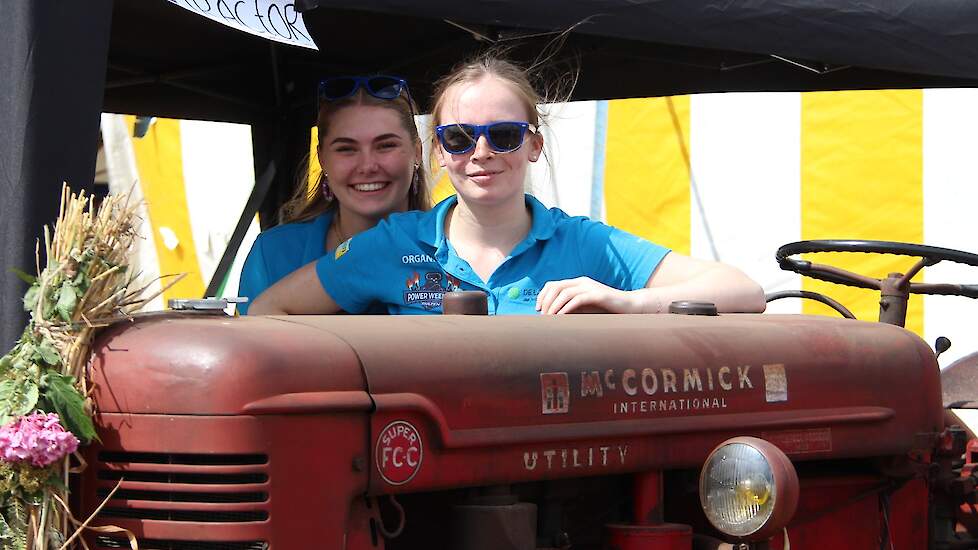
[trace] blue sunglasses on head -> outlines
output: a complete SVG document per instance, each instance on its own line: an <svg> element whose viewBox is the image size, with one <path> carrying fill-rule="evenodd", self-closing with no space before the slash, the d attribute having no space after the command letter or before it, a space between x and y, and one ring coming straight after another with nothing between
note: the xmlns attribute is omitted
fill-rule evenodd
<svg viewBox="0 0 978 550"><path fill-rule="evenodd" d="M403 90L410 99L410 94L406 80L398 77L383 75L373 76L343 76L324 79L319 84L318 94L320 101L335 101L352 96L361 88L370 95L379 99L392 100L398 98Z"/></svg>
<svg viewBox="0 0 978 550"><path fill-rule="evenodd" d="M464 154L474 149L480 136L485 136L488 144L493 151L500 153L507 153L519 149L523 143L527 130L536 133L536 127L526 122L506 121L501 121L483 125L459 123L443 125L436 127L436 134L444 150L451 154Z"/></svg>

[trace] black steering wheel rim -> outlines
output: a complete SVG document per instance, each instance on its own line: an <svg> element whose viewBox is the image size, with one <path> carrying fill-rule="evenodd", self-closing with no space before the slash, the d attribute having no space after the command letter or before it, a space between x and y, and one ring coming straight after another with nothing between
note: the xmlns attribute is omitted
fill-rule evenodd
<svg viewBox="0 0 978 550"><path fill-rule="evenodd" d="M821 252L844 252L877 253L915 257L928 260L927 265L933 265L941 261L949 261L971 266L978 267L978 254L940 247L899 242L868 240L808 240L794 242L781 246L776 253L776 259L782 269L829 282L870 289L879 289L857 280L840 277L830 273L811 271L811 262L790 257L799 254Z"/></svg>
<svg viewBox="0 0 978 550"><path fill-rule="evenodd" d="M863 240L807 240L786 244L779 248L775 256L780 264L790 256L804 253L821 252L853 252L890 254L926 258L941 261L950 261L967 265L978 267L978 254L940 247L889 241Z"/></svg>

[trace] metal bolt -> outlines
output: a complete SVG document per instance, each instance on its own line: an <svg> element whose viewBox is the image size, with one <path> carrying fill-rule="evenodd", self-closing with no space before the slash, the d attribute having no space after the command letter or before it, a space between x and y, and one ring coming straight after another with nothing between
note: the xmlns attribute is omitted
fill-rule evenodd
<svg viewBox="0 0 978 550"><path fill-rule="evenodd" d="M354 471L359 472L363 472L366 467L366 461L362 456L358 456L353 459L352 463L352 467Z"/></svg>

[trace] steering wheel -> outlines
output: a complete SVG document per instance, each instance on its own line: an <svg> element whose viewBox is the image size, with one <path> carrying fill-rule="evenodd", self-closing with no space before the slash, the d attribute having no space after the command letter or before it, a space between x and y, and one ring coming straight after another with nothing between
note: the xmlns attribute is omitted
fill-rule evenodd
<svg viewBox="0 0 978 550"><path fill-rule="evenodd" d="M978 267L978 254L931 246L885 241L855 240L810 240L787 244L779 248L776 254L776 258L781 268L820 280L868 289L881 290L882 280L859 275L839 268L818 264L790 257L799 254L817 252L853 252L890 254L916 257L922 259L909 272L901 277L902 281L909 284L908 291L913 294L957 295L972 298L978 298L978 284L947 284L909 283L910 279L924 267L933 265L946 260L971 266Z"/></svg>
<svg viewBox="0 0 978 550"><path fill-rule="evenodd" d="M862 240L810 240L786 244L778 249L776 256L779 265L782 269L824 281L850 286L882 291L880 321L902 325L905 319L906 299L911 294L954 295L978 299L978 284L949 284L915 283L909 281L923 268L944 261L949 261L978 267L978 254L938 247L897 242ZM806 260L791 258L795 255L815 252L851 252L891 254L921 258L906 274L893 274L883 279L875 279L832 266L816 264ZM768 301L789 295L798 297L800 293L777 293L768 297ZM835 308L848 318L848 310ZM818 297L802 296L815 299L828 303ZM888 314L887 310L892 307L893 311Z"/></svg>

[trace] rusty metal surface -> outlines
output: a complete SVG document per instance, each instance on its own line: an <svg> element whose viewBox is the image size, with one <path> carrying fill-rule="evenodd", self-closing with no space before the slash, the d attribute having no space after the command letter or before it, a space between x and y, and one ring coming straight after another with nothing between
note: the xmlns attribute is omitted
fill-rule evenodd
<svg viewBox="0 0 978 550"><path fill-rule="evenodd" d="M469 316L228 318L162 315L113 328L96 345L97 355L92 365L101 436L106 450L165 454L268 453L269 497L263 508L274 520L230 523L112 518L149 539L237 539L292 541L293 531L316 540L335 540L344 530L345 513L321 514L322 510L349 510L356 494L380 494L698 466L715 445L733 435L754 435L774 442L795 461L903 454L926 432L937 432L942 424L939 371L930 348L910 332L888 325L822 317L765 315L492 317ZM93 466L85 480L86 509L93 507L95 490L112 485ZM152 482L128 480L128 490L151 490ZM116 507L140 509L159 505L126 500ZM166 473L191 474L195 469L170 463ZM169 491L210 491L214 486L176 486ZM176 504L172 513L194 513L194 505ZM145 465L128 464L125 471L139 473ZM232 506L230 513L255 512Z"/></svg>
<svg viewBox="0 0 978 550"><path fill-rule="evenodd" d="M913 446L915 433L938 431L942 423L938 365L929 347L914 334L894 326L822 317L765 315L716 316L607 316L513 317L440 317L387 319L303 317L290 320L336 334L358 352L376 408L372 418L375 468L371 468L372 493L416 491L443 487L605 474L698 465L714 445L733 435L754 435L775 441L795 460L902 454ZM423 447L413 451L407 438L385 443L379 435L393 422L401 422ZM392 453L420 452L418 464L383 462L382 452ZM411 482L391 484L388 473Z"/></svg>
<svg viewBox="0 0 978 550"><path fill-rule="evenodd" d="M649 524L653 525L662 523L663 517L663 476L661 471L655 470L651 471L639 472L633 476L633 505L632 516L634 524Z"/></svg>
<svg viewBox="0 0 978 550"><path fill-rule="evenodd" d="M262 408L274 407L274 412L309 412L317 406L334 411L345 403L356 411L371 407L357 356L345 342L326 332L272 318L252 317L231 318L207 315L160 314L143 316L132 323L125 322L108 329L93 346L95 353L90 368L94 399L100 411L111 412L210 415L250 413L259 414ZM321 395L316 392L358 392L354 394Z"/></svg>
<svg viewBox="0 0 978 550"><path fill-rule="evenodd" d="M879 287L881 294L878 320L882 323L887 323L903 327L906 322L906 315L910 293L907 283L909 279L900 273L891 273L885 278L879 281ZM919 270L923 265L919 262L915 269Z"/></svg>
<svg viewBox="0 0 978 550"><path fill-rule="evenodd" d="M367 462L367 415L351 413L343 414L287 416L200 416L102 413L97 420L101 444L85 448L87 467L82 475L81 512L87 517L102 501L102 496L122 481L118 490L92 525L115 525L129 529L141 540L199 541L202 548L206 541L245 541L268 542L272 548L305 548L309 540L321 541L323 548L341 548L353 499L365 491L367 479L365 468L356 469L356 461Z"/></svg>
<svg viewBox="0 0 978 550"><path fill-rule="evenodd" d="M613 550L690 550L692 546L693 533L691 527L687 525L671 523L661 523L654 525L639 525L609 524L605 525L607 548Z"/></svg>
<svg viewBox="0 0 978 550"><path fill-rule="evenodd" d="M941 372L941 380L944 408L978 408L978 351L955 361Z"/></svg>

